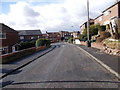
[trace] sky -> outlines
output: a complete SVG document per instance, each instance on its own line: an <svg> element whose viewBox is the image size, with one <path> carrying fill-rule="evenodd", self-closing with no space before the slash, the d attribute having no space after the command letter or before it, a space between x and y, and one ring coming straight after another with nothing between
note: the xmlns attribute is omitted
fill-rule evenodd
<svg viewBox="0 0 120 90"><path fill-rule="evenodd" d="M80 25L87 21L87 8L86 3L87 5L87 0L1 0L0 3L0 23L3 23L7 25L15 30L33 30L40 29L44 34L47 30L49 32L68 31L79 31L80 29ZM115 3L115 0L89 0L90 6L90 18L94 18L100 15L102 11Z"/></svg>

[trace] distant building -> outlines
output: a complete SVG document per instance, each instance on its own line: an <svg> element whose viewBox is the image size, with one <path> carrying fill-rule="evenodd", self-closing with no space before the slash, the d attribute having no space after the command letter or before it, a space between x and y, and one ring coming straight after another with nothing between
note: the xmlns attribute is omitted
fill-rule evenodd
<svg viewBox="0 0 120 90"><path fill-rule="evenodd" d="M59 32L61 36L61 37L65 39L66 40L67 40L72 37L73 37L73 33L71 32L65 31L61 31Z"/></svg>
<svg viewBox="0 0 120 90"><path fill-rule="evenodd" d="M85 28L87 28L87 21L81 25L80 28L80 33L82 34ZM93 25L94 23L94 19L90 19L89 22L90 25Z"/></svg>
<svg viewBox="0 0 120 90"><path fill-rule="evenodd" d="M0 44L1 42L0 47L0 54L4 54L13 52L17 50L17 46L16 48L17 44L18 42L19 44L19 37L18 32L6 25L2 23L0 23Z"/></svg>
<svg viewBox="0 0 120 90"><path fill-rule="evenodd" d="M42 33L41 38L46 39L48 39L48 35L47 34L43 34Z"/></svg>
<svg viewBox="0 0 120 90"><path fill-rule="evenodd" d="M101 15L100 15L94 19L96 25L98 22L101 26L102 25L110 24L110 22L115 22L113 21L117 18L120 18L120 1L117 0L115 4L109 7L103 11Z"/></svg>
<svg viewBox="0 0 120 90"><path fill-rule="evenodd" d="M57 42L61 40L61 37L59 32L46 32L47 36L47 39L51 40L51 42Z"/></svg>
<svg viewBox="0 0 120 90"><path fill-rule="evenodd" d="M80 36L80 32L79 31L76 31L72 32L72 34L74 38L78 38Z"/></svg>
<svg viewBox="0 0 120 90"><path fill-rule="evenodd" d="M40 30L19 30L18 33L19 31L19 36L21 41L29 41L36 40L40 38L42 38L42 34Z"/></svg>

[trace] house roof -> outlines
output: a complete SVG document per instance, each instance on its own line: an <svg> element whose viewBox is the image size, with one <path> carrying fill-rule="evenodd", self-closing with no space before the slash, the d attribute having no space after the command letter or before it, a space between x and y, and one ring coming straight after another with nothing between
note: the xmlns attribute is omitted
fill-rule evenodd
<svg viewBox="0 0 120 90"><path fill-rule="evenodd" d="M3 32L14 32L19 33L17 31L11 28L3 23L0 23L0 31Z"/></svg>
<svg viewBox="0 0 120 90"><path fill-rule="evenodd" d="M109 7L102 12L104 12L118 4L120 4L120 1L118 1L118 2Z"/></svg>
<svg viewBox="0 0 120 90"><path fill-rule="evenodd" d="M101 15L97 16L94 20L95 20L103 15L102 13Z"/></svg>
<svg viewBox="0 0 120 90"><path fill-rule="evenodd" d="M39 30L22 30L18 31L19 33L19 35L40 35L41 33L41 31Z"/></svg>
<svg viewBox="0 0 120 90"><path fill-rule="evenodd" d="M109 7L103 11L101 12L103 13L113 7L118 4L120 4L120 1L118 1L118 2ZM104 14L102 14L100 15L94 19L94 20L98 18Z"/></svg>
<svg viewBox="0 0 120 90"><path fill-rule="evenodd" d="M85 23L86 25L87 21L83 23L80 27L81 28ZM91 19L88 21L93 22L94 22L94 19Z"/></svg>

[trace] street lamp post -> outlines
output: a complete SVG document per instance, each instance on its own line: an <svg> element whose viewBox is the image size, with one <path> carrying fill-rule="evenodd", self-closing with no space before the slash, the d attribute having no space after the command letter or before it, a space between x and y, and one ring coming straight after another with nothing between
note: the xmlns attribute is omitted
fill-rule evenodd
<svg viewBox="0 0 120 90"><path fill-rule="evenodd" d="M87 47L91 47L90 37L89 32L90 27L89 29L90 26L89 19L90 21L89 16L89 0L87 0L87 15L88 19L87 24L87 40L86 45Z"/></svg>

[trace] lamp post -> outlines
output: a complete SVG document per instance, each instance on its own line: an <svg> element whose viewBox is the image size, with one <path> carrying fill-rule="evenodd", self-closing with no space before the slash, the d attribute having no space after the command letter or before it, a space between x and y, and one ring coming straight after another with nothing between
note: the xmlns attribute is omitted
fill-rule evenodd
<svg viewBox="0 0 120 90"><path fill-rule="evenodd" d="M89 32L90 27L89 29L90 26L89 19L90 21L89 16L89 0L87 0L87 15L88 19L87 24L87 40L86 45L87 47L91 47L90 37Z"/></svg>

